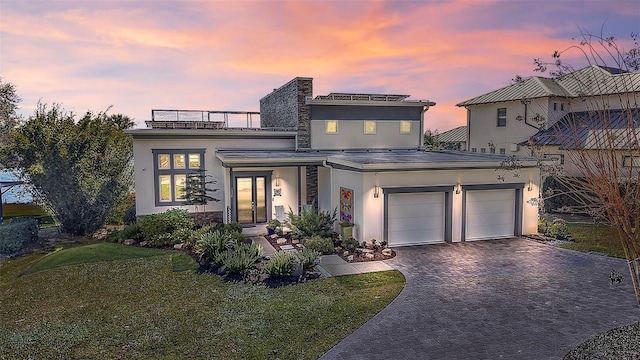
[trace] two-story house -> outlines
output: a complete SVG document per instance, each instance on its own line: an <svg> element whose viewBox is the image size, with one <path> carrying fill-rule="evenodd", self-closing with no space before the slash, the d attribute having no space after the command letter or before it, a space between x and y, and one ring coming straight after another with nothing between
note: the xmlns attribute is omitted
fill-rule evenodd
<svg viewBox="0 0 640 360"><path fill-rule="evenodd" d="M592 65L555 79L534 76L457 104L467 109L467 125L468 139L467 150L471 152L524 155L533 155L528 141L533 140L535 146L540 147L539 155L560 160L566 174L578 175L579 171L565 156L568 149L562 137L575 136L567 131L567 124L574 124L581 127L584 136L605 126L610 127L628 127L628 122L618 120L609 122L607 118L619 118L621 110L637 108L640 101L640 73L628 72L617 69ZM621 149L619 157L630 156ZM636 112L633 116L640 121Z"/></svg>
<svg viewBox="0 0 640 360"><path fill-rule="evenodd" d="M339 220L355 223L355 235L358 240L385 240L392 246L488 239L536 233L538 206L529 199L538 197L539 173L534 159L525 159L519 177L507 176L505 181L497 181L496 170L505 156L455 151L425 151L421 145L426 111L436 103L425 100L409 100L407 95L334 93L313 97L312 79L298 77L260 99L260 128L231 128L227 124L198 121L186 125L179 121L150 121L147 129L130 130L134 145L137 215L161 212L174 207L194 209L185 205L184 185L187 174L204 169L216 182L218 202L207 204L207 211L219 220L226 222L236 221L245 224L263 223L290 210L297 214L304 206L315 206L324 211L339 210Z"/></svg>

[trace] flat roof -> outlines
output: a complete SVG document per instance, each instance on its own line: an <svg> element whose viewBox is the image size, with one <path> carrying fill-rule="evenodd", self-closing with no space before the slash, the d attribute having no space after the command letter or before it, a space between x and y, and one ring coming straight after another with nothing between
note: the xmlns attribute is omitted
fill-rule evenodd
<svg viewBox="0 0 640 360"><path fill-rule="evenodd" d="M324 150L301 151L251 150L240 151L236 150L217 150L216 155L223 165L229 167L263 167L309 165L325 165L333 167L361 171L381 171L426 170L477 169L497 168L509 157L505 155L476 153L462 151L444 150L425 151L416 149L401 150L346 150L342 151ZM539 159L531 157L520 157L522 167L534 167L538 165Z"/></svg>

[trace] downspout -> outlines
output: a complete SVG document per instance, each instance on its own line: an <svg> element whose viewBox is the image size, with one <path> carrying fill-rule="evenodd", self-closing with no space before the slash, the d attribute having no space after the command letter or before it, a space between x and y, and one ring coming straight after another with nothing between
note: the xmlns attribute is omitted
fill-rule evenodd
<svg viewBox="0 0 640 360"><path fill-rule="evenodd" d="M528 105L530 102L530 100L526 99L528 100L522 100L521 102L524 106L524 120L525 124L530 126L538 130L540 129L539 127L529 123L528 120Z"/></svg>
<svg viewBox="0 0 640 360"><path fill-rule="evenodd" d="M470 138L471 138L470 134L471 130L470 127L471 111L469 108L465 108L467 109L467 133L465 150L468 152L470 151Z"/></svg>
<svg viewBox="0 0 640 360"><path fill-rule="evenodd" d="M424 115L427 110L428 110L429 106L428 105L424 106L421 112L420 122L420 126L421 132L420 130L419 137L418 150L423 151L424 151L424 131L425 133L424 126Z"/></svg>
<svg viewBox="0 0 640 360"><path fill-rule="evenodd" d="M331 208L333 208L333 201L334 197L332 196L332 192L334 188L334 168L330 165L328 164L326 160L323 160L322 165L323 167L331 169L330 170L330 196Z"/></svg>

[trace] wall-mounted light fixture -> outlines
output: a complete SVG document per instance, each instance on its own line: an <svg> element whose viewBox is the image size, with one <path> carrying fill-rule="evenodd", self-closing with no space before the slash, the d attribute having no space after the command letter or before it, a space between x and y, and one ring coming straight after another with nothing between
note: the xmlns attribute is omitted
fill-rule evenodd
<svg viewBox="0 0 640 360"><path fill-rule="evenodd" d="M375 185L374 188L374 198L378 198L379 197L380 187L377 185Z"/></svg>
<svg viewBox="0 0 640 360"><path fill-rule="evenodd" d="M456 194L460 194L461 190L461 186L462 187L460 182L458 182L455 187L455 192Z"/></svg>
<svg viewBox="0 0 640 360"><path fill-rule="evenodd" d="M527 189L528 191L532 191L533 187L533 180L530 179L528 182L528 186Z"/></svg>
<svg viewBox="0 0 640 360"><path fill-rule="evenodd" d="M280 177L276 177L275 180L275 185L276 187L280 186Z"/></svg>

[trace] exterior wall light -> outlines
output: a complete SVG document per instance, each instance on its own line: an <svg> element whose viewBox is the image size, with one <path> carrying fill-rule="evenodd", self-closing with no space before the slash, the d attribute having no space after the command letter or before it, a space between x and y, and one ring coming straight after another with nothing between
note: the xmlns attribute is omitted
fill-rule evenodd
<svg viewBox="0 0 640 360"><path fill-rule="evenodd" d="M455 187L455 192L456 194L460 194L461 193L461 189L462 187L460 182L458 182Z"/></svg>
<svg viewBox="0 0 640 360"><path fill-rule="evenodd" d="M527 189L528 191L532 191L533 187L533 180L530 179L528 182L528 186Z"/></svg>
<svg viewBox="0 0 640 360"><path fill-rule="evenodd" d="M276 177L275 180L275 186L278 187L280 186L280 177Z"/></svg>
<svg viewBox="0 0 640 360"><path fill-rule="evenodd" d="M379 195L380 189L379 185L375 185L374 188L374 198L379 198Z"/></svg>

